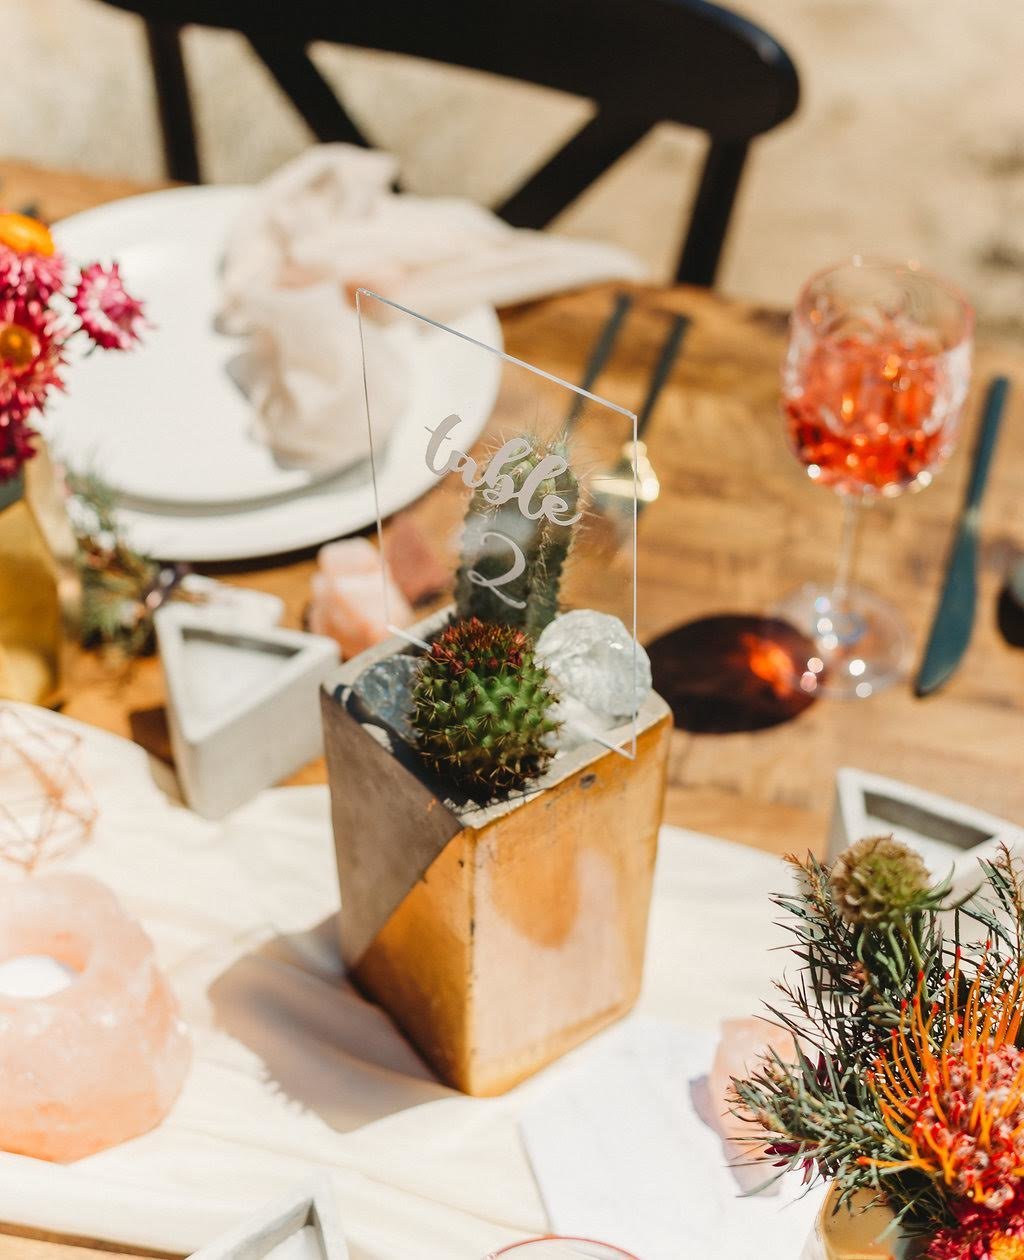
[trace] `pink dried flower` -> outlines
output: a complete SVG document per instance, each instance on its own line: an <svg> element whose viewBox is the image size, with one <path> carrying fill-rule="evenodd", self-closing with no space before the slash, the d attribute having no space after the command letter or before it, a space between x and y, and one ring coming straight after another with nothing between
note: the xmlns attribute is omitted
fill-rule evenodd
<svg viewBox="0 0 1024 1260"><path fill-rule="evenodd" d="M0 484L17 475L25 463L35 455L34 443L38 435L18 415L11 413L0 414Z"/></svg>
<svg viewBox="0 0 1024 1260"><path fill-rule="evenodd" d="M0 241L0 287L12 295L26 299L36 298L44 302L63 288L65 260L59 252L48 255L18 252Z"/></svg>
<svg viewBox="0 0 1024 1260"><path fill-rule="evenodd" d="M144 319L143 304L128 294L123 285L118 264L114 263L108 267L95 263L83 269L80 281L73 297L74 304L84 330L97 345L105 349L127 350L138 340Z"/></svg>
<svg viewBox="0 0 1024 1260"><path fill-rule="evenodd" d="M0 298L0 415L12 415L21 420L30 412L43 406L50 389L63 387L59 372L63 362L62 344L56 315L38 302L17 297Z"/></svg>
<svg viewBox="0 0 1024 1260"><path fill-rule="evenodd" d="M16 296L26 300L37 299L44 302L63 288L65 260L57 250L50 229L37 219L17 212L1 211L0 216L0 285L6 292L5 296Z"/></svg>

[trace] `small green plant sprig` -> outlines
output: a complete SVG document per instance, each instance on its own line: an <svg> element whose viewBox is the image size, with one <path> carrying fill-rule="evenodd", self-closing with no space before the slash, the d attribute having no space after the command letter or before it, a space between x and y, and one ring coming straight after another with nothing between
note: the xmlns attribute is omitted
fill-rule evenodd
<svg viewBox="0 0 1024 1260"><path fill-rule="evenodd" d="M187 571L185 566L166 566L135 550L128 542L118 520L115 491L95 474L67 474L68 489L78 502L73 520L77 547L77 567L82 586L82 613L81 636L84 647L101 647L126 658L143 656L155 650L154 614L169 598L181 598L180 581Z"/></svg>

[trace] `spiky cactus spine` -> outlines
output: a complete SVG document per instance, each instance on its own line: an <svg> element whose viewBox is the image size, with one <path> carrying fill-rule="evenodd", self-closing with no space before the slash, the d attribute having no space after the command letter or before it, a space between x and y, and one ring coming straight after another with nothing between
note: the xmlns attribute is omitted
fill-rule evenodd
<svg viewBox="0 0 1024 1260"><path fill-rule="evenodd" d="M553 753L546 739L560 725L549 715L556 698L545 670L535 663L531 640L517 628L472 619L454 622L439 636L424 659L413 692L413 725L417 732L419 750L432 770L475 796L488 796L520 787L543 772Z"/></svg>
<svg viewBox="0 0 1024 1260"><path fill-rule="evenodd" d="M467 509L460 564L456 582L456 601L458 616L519 627L535 638L557 613L561 580L576 526L557 524L543 516L533 521L524 516L515 498L497 506L487 501L488 485L475 489ZM538 505L547 494L560 497L568 507L560 515L567 519L576 516L581 493L577 479L569 466L563 471L542 481L532 498ZM532 451L518 463L503 469L518 491L541 460L550 455L567 456L563 444L534 441ZM498 579L511 569L513 553L503 538L511 539L521 550L526 565L518 577L493 589L471 578Z"/></svg>

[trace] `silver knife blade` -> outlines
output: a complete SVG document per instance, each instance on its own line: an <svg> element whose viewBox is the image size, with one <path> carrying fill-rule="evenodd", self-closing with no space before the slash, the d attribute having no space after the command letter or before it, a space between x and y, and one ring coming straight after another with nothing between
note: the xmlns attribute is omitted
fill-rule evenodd
<svg viewBox="0 0 1024 1260"><path fill-rule="evenodd" d="M988 388L973 457L965 504L948 562L946 578L923 659L914 684L914 692L919 698L931 694L946 682L955 671L970 641L975 613L978 528L981 502L1009 389L1009 381L1001 376L993 379Z"/></svg>

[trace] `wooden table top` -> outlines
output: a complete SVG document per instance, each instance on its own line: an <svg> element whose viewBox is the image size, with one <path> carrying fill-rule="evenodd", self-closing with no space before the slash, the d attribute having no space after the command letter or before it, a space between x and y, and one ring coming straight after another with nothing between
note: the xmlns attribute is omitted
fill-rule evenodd
<svg viewBox="0 0 1024 1260"><path fill-rule="evenodd" d="M960 446L945 471L926 492L873 506L862 528L858 576L901 608L913 633L915 659L919 656L938 594L951 528L963 494L981 392L993 373L1005 373L1015 382L983 510L977 617L973 640L958 672L943 691L918 701L905 681L863 702L818 701L792 721L766 731L718 736L674 732L666 820L772 851L822 849L832 805L835 770L846 764L907 781L1023 823L1024 812L1024 651L1007 647L996 629L996 599L1011 562L1024 547L1024 352L981 339ZM785 315L693 290L638 290L634 313L597 388L602 395L634 409L639 405L664 333L666 312L686 312L693 320L685 348L651 422L647 445L663 486L660 498L642 514L638 531L640 632L644 642L701 616L729 612L763 613L779 596L805 580L826 581L832 574L839 540L840 504L834 496L809 483L785 447L778 407L778 371L786 330ZM597 289L516 308L501 315L508 351L565 379L576 380L609 309L610 290ZM65 712L162 751L163 676L155 657L116 670L91 655L80 665ZM140 189L135 185L0 162L0 203L17 208L33 202L44 217L54 219ZM301 557L251 570L220 567L226 580L272 592L285 599L288 624L301 624L314 558ZM3 1238L3 1260L84 1260L88 1252L43 1240ZM323 782L322 761L302 770L293 782Z"/></svg>

